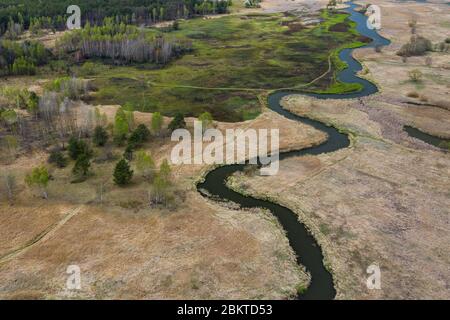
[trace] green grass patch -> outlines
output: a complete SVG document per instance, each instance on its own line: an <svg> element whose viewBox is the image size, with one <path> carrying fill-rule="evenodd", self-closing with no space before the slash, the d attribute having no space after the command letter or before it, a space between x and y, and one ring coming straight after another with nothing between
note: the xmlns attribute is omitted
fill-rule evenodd
<svg viewBox="0 0 450 320"><path fill-rule="evenodd" d="M314 27L287 32L290 28L282 23L286 18L280 14L246 16L228 16L210 20L194 19L180 22L180 30L171 32L169 36L192 40L194 50L166 66L148 65L115 66L105 64L98 60L92 60L94 72L88 77L94 79L94 84L98 89L91 97L93 104L120 104L131 103L136 110L151 112L158 111L165 115L171 116L178 112L182 112L187 116L196 116L205 111L212 113L215 119L226 121L240 121L254 118L261 112L257 96L260 91L251 89L271 90L281 88L293 87L308 83L328 70L328 56L332 54L333 71L309 90L330 90L337 93L360 89L352 85L335 82L333 78L335 73L346 66L338 58L339 51L343 48L363 45L358 39L354 23L347 20L348 14L324 12L322 14L324 22ZM349 24L348 32L333 32L328 29L338 23ZM81 76L87 72L80 65L73 68L75 72Z"/></svg>

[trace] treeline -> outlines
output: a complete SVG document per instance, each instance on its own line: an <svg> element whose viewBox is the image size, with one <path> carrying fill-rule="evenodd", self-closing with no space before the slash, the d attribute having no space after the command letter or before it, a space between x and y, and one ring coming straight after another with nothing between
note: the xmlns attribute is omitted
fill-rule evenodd
<svg viewBox="0 0 450 320"><path fill-rule="evenodd" d="M50 56L49 52L41 43L28 41L22 42L17 42L8 40L0 41L0 76L11 75L33 75L36 71L36 67L47 63Z"/></svg>
<svg viewBox="0 0 450 320"><path fill-rule="evenodd" d="M134 26L122 23L118 24L111 18L105 18L103 25L91 27L89 23L82 29L68 33L58 42L57 47L66 53L75 52L78 59L85 58L106 58L128 62L152 62L165 64L172 58L180 55L187 51L191 50L192 46L191 42L184 40L170 39L162 35L150 35Z"/></svg>
<svg viewBox="0 0 450 320"><path fill-rule="evenodd" d="M126 24L148 25L157 22L189 17L200 14L215 14L226 13L231 4L231 0L131 0L127 1L119 0L78 0L77 5L81 8L83 25L88 22L92 25L100 25L106 17L113 17L117 23L122 22ZM68 16L66 12L68 6L74 3L69 0L48 0L44 1L28 0L0 0L0 36L9 31L29 30L37 30L41 28L59 30L64 28Z"/></svg>

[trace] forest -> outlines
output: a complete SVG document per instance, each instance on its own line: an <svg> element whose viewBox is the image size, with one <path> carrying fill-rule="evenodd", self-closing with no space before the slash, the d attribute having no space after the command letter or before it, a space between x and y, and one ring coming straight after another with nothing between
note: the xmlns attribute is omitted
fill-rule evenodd
<svg viewBox="0 0 450 320"><path fill-rule="evenodd" d="M78 52L81 58L105 58L124 61L125 62L152 62L162 64L167 63L171 58L179 56L185 52L191 50L192 45L190 41L184 40L171 39L161 34L146 33L135 26L122 23L118 24L111 18L105 18L104 23L100 26L91 27L88 22L83 29L78 30L65 34L63 38L58 42L57 47L66 53L74 52Z"/></svg>
<svg viewBox="0 0 450 320"><path fill-rule="evenodd" d="M121 0L79 0L76 4L80 7L82 14L82 24L88 22L92 25L98 25L102 23L106 17L114 17L117 22L121 22L141 25L143 24L147 25L162 21L207 14L226 13L231 4L231 0L131 0L127 1ZM68 16L66 13L67 7L73 4L73 1L65 0L0 0L0 36L9 30L16 31L20 28L23 30L44 28L60 30L64 29L66 20Z"/></svg>
<svg viewBox="0 0 450 320"><path fill-rule="evenodd" d="M44 64L48 61L50 54L41 43L33 41L18 42L7 40L2 40L0 43L0 76L11 75L33 75L36 71L36 67Z"/></svg>

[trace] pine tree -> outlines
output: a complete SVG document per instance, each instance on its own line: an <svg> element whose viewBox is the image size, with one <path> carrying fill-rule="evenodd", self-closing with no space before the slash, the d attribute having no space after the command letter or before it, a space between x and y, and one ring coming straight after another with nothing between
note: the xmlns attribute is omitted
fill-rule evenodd
<svg viewBox="0 0 450 320"><path fill-rule="evenodd" d="M114 181L117 185L122 186L129 184L133 176L133 171L130 167L128 163L125 159L121 159L116 165L113 176L114 177Z"/></svg>
<svg viewBox="0 0 450 320"><path fill-rule="evenodd" d="M89 146L85 141L77 139L78 138L72 137L71 137L69 141L68 150L69 151L69 155L73 160L77 160L78 157L83 154L90 158L92 157L93 153Z"/></svg>
<svg viewBox="0 0 450 320"><path fill-rule="evenodd" d="M98 146L103 146L107 143L108 139L108 134L106 130L106 129L101 126L97 126L94 131L93 139L93 143Z"/></svg>
<svg viewBox="0 0 450 320"><path fill-rule="evenodd" d="M129 143L133 144L134 146L138 146L142 144L143 143L148 141L150 137L150 132L147 127L143 124L140 124L132 133L129 138Z"/></svg>
<svg viewBox="0 0 450 320"><path fill-rule="evenodd" d="M72 170L73 174L81 177L85 177L89 171L90 165L91 167L90 161L90 157L86 154L83 154L79 155Z"/></svg>
<svg viewBox="0 0 450 320"><path fill-rule="evenodd" d="M170 131L175 131L173 130L179 129L186 128L186 123L184 117L182 113L177 113L170 123L168 127Z"/></svg>

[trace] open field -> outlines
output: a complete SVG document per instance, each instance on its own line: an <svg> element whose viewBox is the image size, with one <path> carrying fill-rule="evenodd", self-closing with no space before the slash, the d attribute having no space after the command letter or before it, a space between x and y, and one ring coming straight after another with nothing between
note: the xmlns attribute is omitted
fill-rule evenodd
<svg viewBox="0 0 450 320"><path fill-rule="evenodd" d="M173 168L178 200L175 207L169 209L149 207L146 202L149 187L139 176L135 177L132 184L124 189L113 185L111 174L113 163L93 163L92 175L87 181L77 184L70 183L70 169L52 169L53 178L49 187L49 200L42 200L36 192L23 186L23 175L35 165L46 161L47 153L36 153L19 159L13 164L3 167L10 172L16 174L20 189L13 206L3 203L0 209L1 216L0 287L0 297L10 299L39 298L117 298L121 299L218 298L286 298L295 294L297 286L305 287L309 276L299 268L281 228L271 215L257 210L249 212L223 207L207 200L197 193L194 183L207 166L178 166ZM237 124L217 123L217 128L283 128L281 148L287 150L318 143L326 138L323 134L267 111L254 120ZM75 294L65 289L66 269L71 264L80 265L82 272L82 290ZM145 144L145 149L152 152L157 162L170 156L171 144L168 140ZM152 114L135 112L136 123L149 123ZM111 118L118 106L106 106L101 109ZM99 202L98 186L106 180L102 203ZM74 209L79 210L59 227L58 222ZM40 234L47 231L52 233L39 240ZM189 127L194 119L187 119Z"/></svg>

